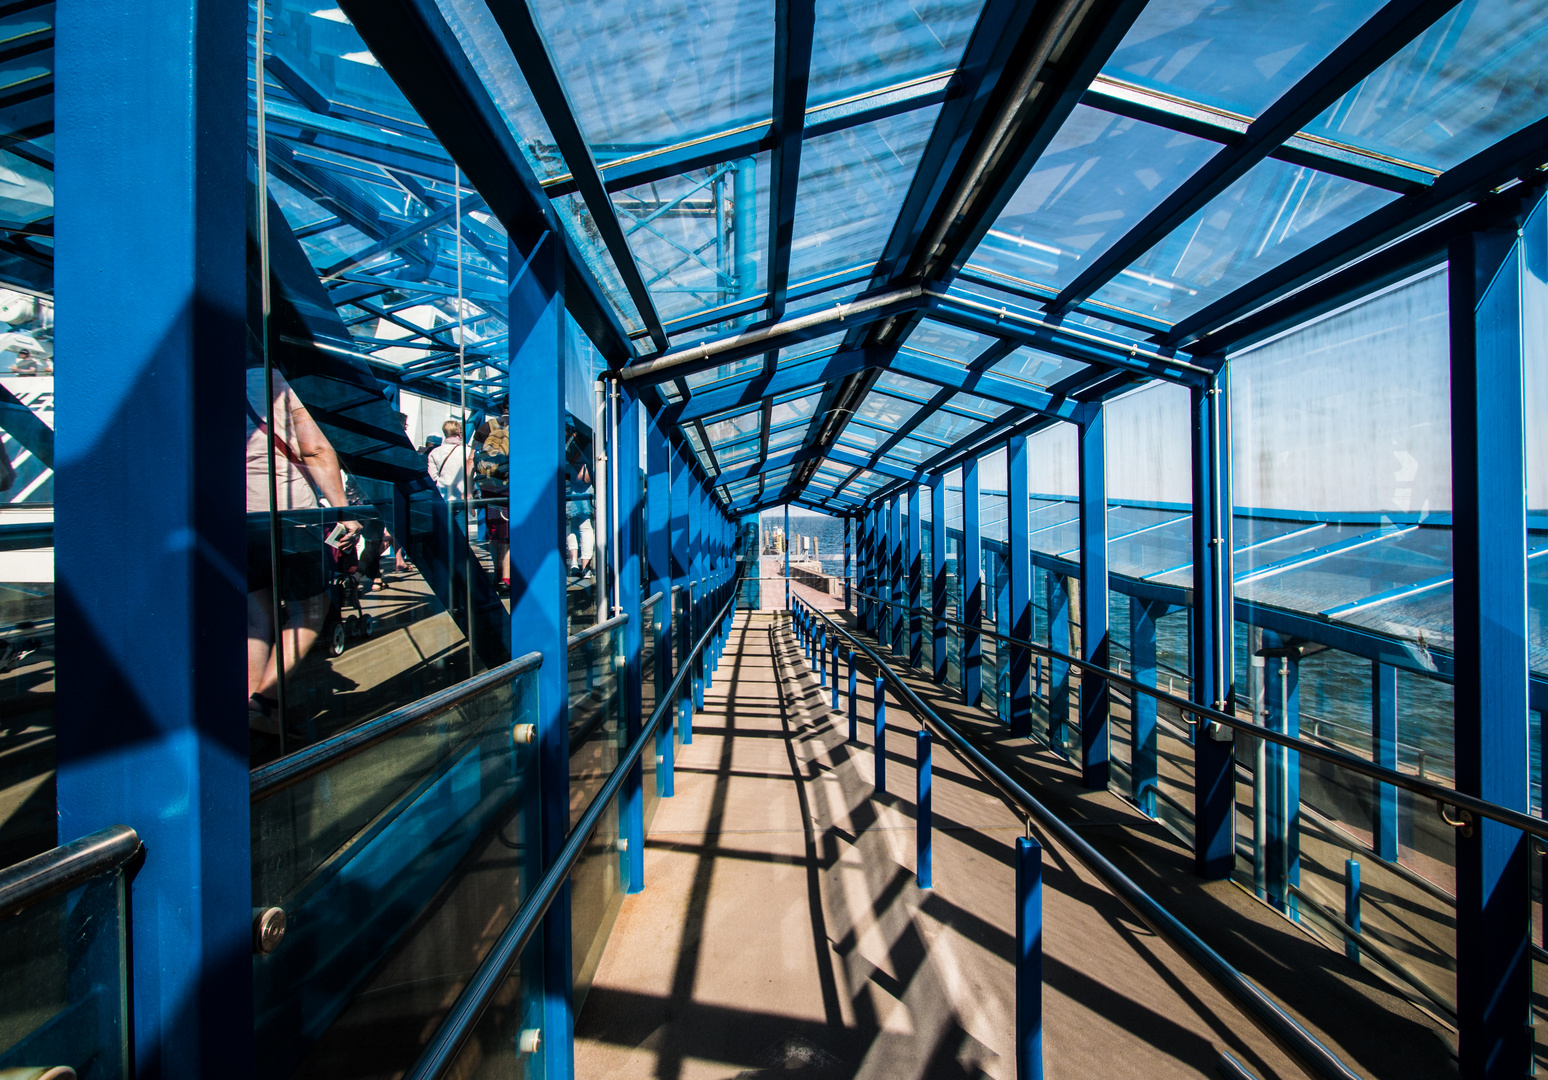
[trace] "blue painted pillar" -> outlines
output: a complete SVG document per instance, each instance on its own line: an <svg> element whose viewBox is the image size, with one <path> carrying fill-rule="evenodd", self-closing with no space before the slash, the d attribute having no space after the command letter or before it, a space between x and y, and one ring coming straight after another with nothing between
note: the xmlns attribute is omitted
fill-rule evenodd
<svg viewBox="0 0 1548 1080"><path fill-rule="evenodd" d="M1232 516L1229 369L1223 366L1217 376L1191 390L1194 586L1190 657L1193 701L1226 712L1234 710L1234 590L1232 574ZM1200 725L1194 740L1195 786L1195 871L1207 880L1228 877L1234 861L1234 773L1231 734Z"/></svg>
<svg viewBox="0 0 1548 1080"><path fill-rule="evenodd" d="M1020 641L1030 641L1033 633L1030 588L1031 565L1029 536L1028 455L1026 436L1017 436L1009 440L1007 447L1007 494L1010 606L1010 636ZM1009 650L1010 735L1025 738L1031 735L1031 712L1030 651L1024 647L1000 644Z"/></svg>
<svg viewBox="0 0 1548 1080"><path fill-rule="evenodd" d="M883 501L877 508L877 531L875 561L876 567L876 585L875 594L878 598L877 626L876 635L880 647L890 650L892 642L892 628L895 622L895 613L890 603L893 598L892 575L892 503Z"/></svg>
<svg viewBox="0 0 1548 1080"><path fill-rule="evenodd" d="M510 439L511 627L513 656L537 650L544 657L538 673L538 740L541 862L545 868L558 859L570 825L567 615L565 464L565 327L563 246L553 241L561 226L551 219L548 234L529 252L513 238L510 247L511 274L508 361L510 395L523 403L521 423L512 426ZM541 970L544 1075L552 1080L573 1076L573 1021L570 886L566 884L546 914L541 935L521 964Z"/></svg>
<svg viewBox="0 0 1548 1080"><path fill-rule="evenodd" d="M689 466L682 456L674 451L668 455L672 473L671 488L670 551L674 582L679 588L673 608L674 632L674 659L672 673L674 677L681 669L693 641L691 626L690 553L688 508L693 481ZM685 746L692 742L692 689L690 684L683 692L676 711L677 736Z"/></svg>
<svg viewBox="0 0 1548 1080"><path fill-rule="evenodd" d="M620 390L615 452L617 481L617 520L612 522L617 549L620 580L617 585L617 602L628 620L623 628L625 745L632 745L644 724L642 683L645 676L641 666L645 629L641 621L642 587L642 561L638 543L643 531L638 528L643 503L639 455L641 424L647 411L636 396ZM622 876L626 893L638 893L644 886L643 762L637 760L627 776L620 799L620 831L624 843Z"/></svg>
<svg viewBox="0 0 1548 1080"><path fill-rule="evenodd" d="M863 510L858 518L857 537L857 561L856 570L859 594L856 599L856 617L859 630L863 633L871 632L871 614L873 606L865 597L872 589L869 553L870 549L873 514L870 510Z"/></svg>
<svg viewBox="0 0 1548 1080"><path fill-rule="evenodd" d="M904 556L907 594L908 666L918 668L922 660L922 589L923 583L922 548L922 522L919 484L910 484L907 490L908 520Z"/></svg>
<svg viewBox="0 0 1548 1080"><path fill-rule="evenodd" d="M1157 745L1157 699L1138 692L1131 692L1132 705L1131 798L1145 815L1155 817L1158 776ZM1157 675L1156 620L1163 613L1161 605L1130 597L1130 649L1132 678L1154 688Z"/></svg>
<svg viewBox="0 0 1548 1080"><path fill-rule="evenodd" d="M1103 407L1099 404L1091 406L1078 427L1079 485L1079 527L1081 558L1081 657L1100 667L1109 668L1110 641L1105 470L1105 431ZM1080 681L1080 705L1083 783L1089 789L1105 789L1110 775L1110 688L1107 679L1082 670Z"/></svg>
<svg viewBox="0 0 1548 1080"><path fill-rule="evenodd" d="M1548 303L1548 243L1541 189L1523 193L1519 218L1454 241L1450 248L1450 281L1456 781L1458 790L1512 809L1528 812L1528 654L1527 650L1525 364L1542 362L1545 343L1522 324ZM1519 1076L1529 1069L1530 915L1527 845L1521 832L1482 819L1457 832L1457 996L1460 1070L1463 1078Z"/></svg>
<svg viewBox="0 0 1548 1080"><path fill-rule="evenodd" d="M1050 571L1043 574L1048 622L1049 648L1066 655L1071 654L1070 601L1068 579L1062 574ZM1048 738L1055 749L1064 754L1066 724L1069 718L1070 702L1070 665L1050 658L1047 665L1048 679L1047 696Z"/></svg>
<svg viewBox="0 0 1548 1080"><path fill-rule="evenodd" d="M931 574L932 586L932 680L939 685L946 685L948 668L948 628L944 621L948 616L947 530L946 511L946 479L944 475L936 475L931 479L930 486L932 514Z"/></svg>
<svg viewBox="0 0 1548 1080"><path fill-rule="evenodd" d="M696 480L690 480L688 510L688 535L690 580L696 583L690 591L690 650L704 633L704 611L708 572L706 548L706 528L703 490ZM704 653L700 651L693 660L692 689L694 711L703 710L705 671Z"/></svg>
<svg viewBox="0 0 1548 1080"><path fill-rule="evenodd" d="M982 548L980 525L980 490L978 457L965 460L962 467L963 487L963 542L959 571L963 608L961 621L971 628L982 626L983 612ZM962 652L964 699L967 705L975 708L981 701L982 638L975 628L963 631Z"/></svg>
<svg viewBox="0 0 1548 1080"><path fill-rule="evenodd" d="M1373 763L1395 771L1398 767L1397 744L1396 669L1379 661L1372 661L1372 735ZM1373 781L1373 848L1378 857L1389 862L1396 862L1398 858L1398 805L1397 790L1394 786Z"/></svg>
<svg viewBox="0 0 1548 1080"><path fill-rule="evenodd" d="M657 703L662 700L672 677L673 615L672 573L670 551L671 503L671 450L666 436L652 417L647 428L646 451L647 478L646 499L646 546L651 593L661 593L661 598L652 609L657 637L654 673ZM674 711L657 729L656 744L657 762L656 779L658 795L669 797L675 794L674 761L675 754L674 735L675 715Z"/></svg>
<svg viewBox="0 0 1548 1080"><path fill-rule="evenodd" d="M1264 855L1267 902L1295 916L1298 906L1292 891L1299 884L1300 766L1298 753L1268 742L1265 746L1265 791L1266 845ZM1299 649L1293 644L1280 645L1278 635L1264 631L1264 669L1265 726L1270 730L1295 737L1299 737L1298 695Z"/></svg>
<svg viewBox="0 0 1548 1080"><path fill-rule="evenodd" d="M63 844L118 822L136 828L149 854L132 887L133 1036L139 1077L184 1078L253 1075L252 933L248 800L248 736L242 711L246 527L242 502L246 280L246 7L203 0L132 5L65 4L57 10L53 115L57 140L55 277L61 362L55 382L60 420L56 442L57 840Z"/></svg>
<svg viewBox="0 0 1548 1080"><path fill-rule="evenodd" d="M791 541L789 511L788 502L784 508L784 564L785 586L785 607L787 611L792 610L791 599L790 572L790 553Z"/></svg>
<svg viewBox="0 0 1548 1080"><path fill-rule="evenodd" d="M843 596L845 610L851 610L853 601L851 585L852 567L852 530L854 522L854 517L846 516L844 522Z"/></svg>

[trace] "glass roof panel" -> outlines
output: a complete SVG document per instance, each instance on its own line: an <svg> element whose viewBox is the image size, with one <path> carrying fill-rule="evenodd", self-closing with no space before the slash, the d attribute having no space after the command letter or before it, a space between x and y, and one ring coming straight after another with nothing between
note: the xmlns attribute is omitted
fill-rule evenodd
<svg viewBox="0 0 1548 1080"><path fill-rule="evenodd" d="M821 392L816 392L774 403L771 409L770 419L771 427L777 427L795 420L812 416L821 398Z"/></svg>
<svg viewBox="0 0 1548 1080"><path fill-rule="evenodd" d="M1381 7L1380 0L1315 0L1310 4L1287 0L1150 0L1102 70L1104 75L1250 117L1256 116L1320 62Z"/></svg>
<svg viewBox="0 0 1548 1080"><path fill-rule="evenodd" d="M855 417L895 431L904 423L911 419L921 406L916 403L873 391L869 394L855 413Z"/></svg>
<svg viewBox="0 0 1548 1080"><path fill-rule="evenodd" d="M632 0L534 0L533 9L582 130L599 159L675 143L768 118L771 109L775 23L770 10L758 3L708 9L690 0L643 3Z"/></svg>
<svg viewBox="0 0 1548 1080"><path fill-rule="evenodd" d="M843 341L847 331L825 335L781 349L778 360L780 367L784 368L815 357L829 355L834 352Z"/></svg>
<svg viewBox="0 0 1548 1080"><path fill-rule="evenodd" d="M1175 322L1388 203L1398 194L1277 160L1263 160L1094 295L1131 311L1152 313Z"/></svg>
<svg viewBox="0 0 1548 1080"><path fill-rule="evenodd" d="M768 447L770 453L780 449L799 444L803 441L807 433L809 424L791 428L783 432L770 434Z"/></svg>
<svg viewBox="0 0 1548 1080"><path fill-rule="evenodd" d="M969 264L1058 289L1068 285L1081 271L1085 257L1106 250L1218 151L1217 144L1085 106L1077 106L972 255Z"/></svg>
<svg viewBox="0 0 1548 1080"><path fill-rule="evenodd" d="M713 421L705 424L705 431L711 445L717 445L760 432L761 412L758 408L738 415Z"/></svg>
<svg viewBox="0 0 1548 1080"><path fill-rule="evenodd" d="M1305 131L1435 169L1446 170L1548 113L1545 97L1548 85L1542 58L1548 46L1548 6L1526 0L1485 0L1457 6L1312 122Z"/></svg>
<svg viewBox="0 0 1548 1080"><path fill-rule="evenodd" d="M995 337L928 319L922 319L909 335L904 344L907 349L939 358L964 366L984 353L989 347L998 341Z"/></svg>
<svg viewBox="0 0 1548 1080"><path fill-rule="evenodd" d="M897 463L913 466L918 466L928 459L942 452L942 447L912 438L904 438L888 450L884 458L895 459Z"/></svg>
<svg viewBox="0 0 1548 1080"><path fill-rule="evenodd" d="M1070 359L1043 352L1030 346L1023 346L995 364L992 369L995 373L1037 386L1046 388L1087 369L1089 365Z"/></svg>
<svg viewBox="0 0 1548 1080"><path fill-rule="evenodd" d="M715 448L716 458L722 468L727 468L734 464L756 457L760 450L760 438L754 437L737 443Z"/></svg>
<svg viewBox="0 0 1548 1080"><path fill-rule="evenodd" d="M970 393L962 392L949 399L947 406L953 409L971 413L985 419L995 419L1010 411L1011 406L1001 402L989 400Z"/></svg>
<svg viewBox="0 0 1548 1080"><path fill-rule="evenodd" d="M800 280L843 267L876 260L884 248L940 108L932 106L806 140L802 150L790 268L790 280Z"/></svg>
<svg viewBox="0 0 1548 1080"><path fill-rule="evenodd" d="M603 243L591 212L578 194L569 194L553 200L552 204L571 237L575 241L583 260L592 272L628 332L640 329L643 325L637 309L622 280L609 252Z"/></svg>
<svg viewBox="0 0 1548 1080"><path fill-rule="evenodd" d="M766 288L763 232L767 218L770 154L766 152L749 159L702 169L612 194L612 201L633 254L662 319L678 318L763 292ZM749 188L755 205L749 220L753 222L751 280L739 281L725 224L734 214L734 193L740 188ZM752 184L737 183L737 171L749 167L753 173Z"/></svg>
<svg viewBox="0 0 1548 1080"><path fill-rule="evenodd" d="M958 63L982 8L982 0L929 0L901 3L896 0L817 0L808 101L810 107L954 68Z"/></svg>
<svg viewBox="0 0 1548 1080"><path fill-rule="evenodd" d="M985 426L983 421L975 420L957 413L944 410L937 410L924 417L913 430L913 434L934 440L948 446Z"/></svg>
<svg viewBox="0 0 1548 1080"><path fill-rule="evenodd" d="M872 451L879 447L886 437L886 433L863 424L851 423L846 425L843 434L839 440L839 445L847 446L857 450Z"/></svg>
<svg viewBox="0 0 1548 1080"><path fill-rule="evenodd" d="M930 400L941 389L936 384L903 375L890 371L883 371L875 383L877 387L897 392L901 396L915 397L922 402Z"/></svg>
<svg viewBox="0 0 1548 1080"><path fill-rule="evenodd" d="M711 369L690 374L684 380L692 392L696 392L705 387L763 370L763 358L759 356L745 358Z"/></svg>

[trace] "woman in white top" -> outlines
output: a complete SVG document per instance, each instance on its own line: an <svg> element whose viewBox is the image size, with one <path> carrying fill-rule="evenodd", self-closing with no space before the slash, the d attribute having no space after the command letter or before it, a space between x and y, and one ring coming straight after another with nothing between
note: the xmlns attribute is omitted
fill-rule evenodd
<svg viewBox="0 0 1548 1080"><path fill-rule="evenodd" d="M284 670L287 674L311 648L327 616L330 602L328 568L316 523L297 520L310 515L283 516L283 512L320 507L319 496L331 506L347 506L339 461L335 450L282 375L273 373L273 450L275 502L281 514L279 563L280 596L289 603L283 635ZM271 735L279 732L275 692L279 680L274 627L274 595L270 521L270 406L266 401L264 368L250 366L246 372L246 507L248 514L248 672L250 726ZM351 538L361 527L357 521L341 522Z"/></svg>
<svg viewBox="0 0 1548 1080"><path fill-rule="evenodd" d="M459 421L449 420L443 424L443 442L429 452L427 462L429 474L435 481L443 497L449 501L465 499L469 468L467 449L463 441L463 429Z"/></svg>

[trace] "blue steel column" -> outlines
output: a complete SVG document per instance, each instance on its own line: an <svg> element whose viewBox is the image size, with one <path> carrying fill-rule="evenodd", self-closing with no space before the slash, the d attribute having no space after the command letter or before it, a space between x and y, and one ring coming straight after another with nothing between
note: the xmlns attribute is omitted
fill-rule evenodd
<svg viewBox="0 0 1548 1080"><path fill-rule="evenodd" d="M617 584L618 604L628 619L623 628L625 745L632 745L644 723L641 662L644 636L641 620L642 574L638 521L642 510L639 451L640 426L646 411L636 396L620 390L615 454L617 482L617 520L611 522L617 547L620 579ZM620 799L620 830L625 843L623 855L625 892L636 893L644 888L643 763L638 758L628 774Z"/></svg>
<svg viewBox="0 0 1548 1080"><path fill-rule="evenodd" d="M653 417L647 429L646 545L652 593L661 593L661 599L652 607L658 635L655 660L656 700L661 701L671 680L673 639L672 575L670 553L671 507L671 449L666 436ZM673 758L673 735L674 718L659 725L656 743L657 754L662 766L656 770L658 794L666 796L674 795Z"/></svg>
<svg viewBox="0 0 1548 1080"><path fill-rule="evenodd" d="M1131 695L1132 705L1131 798L1146 816L1155 816L1158 775L1157 746L1157 703L1154 697L1134 691ZM1156 686L1157 672L1156 621L1162 606L1131 596L1130 601L1130 652L1131 674L1135 680L1152 687Z"/></svg>
<svg viewBox="0 0 1548 1080"><path fill-rule="evenodd" d="M1079 452L1079 527L1081 558L1081 656L1095 665L1108 668L1110 648L1104 410L1100 404L1092 406L1078 428ZM1110 688L1106 679L1082 670L1080 681L1080 706L1083 784L1088 788L1105 789L1110 773L1109 721L1110 717Z"/></svg>
<svg viewBox="0 0 1548 1080"><path fill-rule="evenodd" d="M56 443L57 795L59 843L120 822L137 829L149 853L132 887L133 1035L138 1075L178 1078L254 1074L247 730L242 721L246 530L242 504L246 181L246 7L225 3L153 0L136 5L63 4L57 10L53 115L57 137L57 344L71 359L56 375L60 422ZM106 550L125 571L104 576Z"/></svg>
<svg viewBox="0 0 1548 1080"><path fill-rule="evenodd" d="M1373 763L1395 771L1398 767L1397 742L1396 668L1378 661L1372 661L1372 735ZM1398 857L1398 806L1397 789L1391 785L1373 782L1373 849L1378 857L1389 862L1396 862Z"/></svg>
<svg viewBox="0 0 1548 1080"><path fill-rule="evenodd" d="M890 651L892 647L895 612L890 603L893 599L893 537L892 524L894 503L885 500L877 508L878 525L876 557L876 585L875 594L878 598L878 617L876 635L879 646Z"/></svg>
<svg viewBox="0 0 1548 1080"><path fill-rule="evenodd" d="M907 604L907 539L904 521L907 498L901 493L890 499L888 536L889 546L889 598L892 602L889 647L895 656L906 659L906 649L908 625Z"/></svg>
<svg viewBox="0 0 1548 1080"><path fill-rule="evenodd" d="M905 543L904 560L907 595L907 661L909 666L917 668L922 660L922 525L919 484L910 484L907 490L908 521Z"/></svg>
<svg viewBox="0 0 1548 1080"><path fill-rule="evenodd" d="M947 682L948 660L947 625L942 621L948 617L947 536L946 505L946 479L944 475L935 475L930 484L932 515L932 640L933 682L942 686Z"/></svg>
<svg viewBox="0 0 1548 1080"><path fill-rule="evenodd" d="M858 587L855 608L858 629L863 633L870 633L870 618L871 604L864 596L870 591L868 549L870 539L870 527L871 513L867 510L858 515L857 534L857 557L855 570Z"/></svg>
<svg viewBox="0 0 1548 1080"><path fill-rule="evenodd" d="M982 624L983 610L982 550L980 526L979 460L975 457L963 462L963 542L959 572L963 609L961 621L969 627L976 628ZM981 702L981 687L982 639L975 628L963 631L962 652L964 699L968 706L975 707Z"/></svg>
<svg viewBox="0 0 1548 1080"><path fill-rule="evenodd" d="M1029 482L1027 441L1025 436L1015 436L1007 443L1007 497L1010 592L1010 636L1021 641L1030 641L1032 637L1032 606L1030 601ZM1010 731L1013 737L1029 737L1031 733L1031 712L1030 651L1023 647L1009 646Z"/></svg>
<svg viewBox="0 0 1548 1080"><path fill-rule="evenodd" d="M1299 885L1300 766L1298 753L1268 742L1265 746L1266 848L1264 854L1265 880L1268 902L1293 915L1297 907L1293 889ZM1299 650L1294 644L1281 644L1279 636L1265 630L1263 655L1266 661L1263 668L1265 713L1264 722L1267 729L1291 736L1299 737L1298 692Z"/></svg>
<svg viewBox="0 0 1548 1080"><path fill-rule="evenodd" d="M845 611L851 610L852 604L851 575L852 571L852 530L854 522L854 517L846 516L844 522L843 594Z"/></svg>
<svg viewBox="0 0 1548 1080"><path fill-rule="evenodd" d="M565 366L564 263L558 223L550 218L549 231L532 252L523 252L514 241L510 244L511 286L509 294L509 393L523 404L521 423L512 427L510 446L510 492L511 628L513 656L538 650L543 658L538 674L538 737L541 861L545 869L557 859L568 835L570 810L568 713L567 578L565 567ZM547 1080L564 1080L573 1075L573 1019L570 886L566 883L545 916L541 938L532 952L540 952L543 990L542 1053Z"/></svg>
<svg viewBox="0 0 1548 1080"><path fill-rule="evenodd" d="M783 544L784 552L785 600L785 609L788 611L792 609L791 600L790 570L790 550L791 544L789 506L788 502L784 508Z"/></svg>
<svg viewBox="0 0 1548 1080"><path fill-rule="evenodd" d="M692 481L689 488L688 513L690 580L697 582L690 593L690 636L688 648L692 648L704 631L704 597L708 587L706 580L708 573L706 550L704 492L697 482ZM693 660L693 709L702 712L704 697L705 662L702 650Z"/></svg>
<svg viewBox="0 0 1548 1080"><path fill-rule="evenodd" d="M1527 350L1542 350L1543 342L1528 340L1522 324L1527 311L1548 303L1548 268L1545 264L1544 205L1522 202L1531 212L1522 230L1517 221L1456 240L1450 247L1450 290L1455 660L1455 753L1457 790L1527 813L1528 710L1524 378ZM1520 1076L1530 1068L1529 1028L1531 977L1528 949L1531 918L1527 848L1522 832L1482 819L1457 832L1457 997L1461 1075L1466 1078Z"/></svg>
<svg viewBox="0 0 1548 1080"><path fill-rule="evenodd" d="M1190 655L1193 701L1229 713L1234 707L1234 591L1232 575L1232 526L1230 406L1228 368L1223 368L1207 385L1192 387L1192 410L1194 601ZM1209 880L1228 877L1234 860L1234 777L1232 744L1200 724L1194 742L1195 780L1195 871Z"/></svg>

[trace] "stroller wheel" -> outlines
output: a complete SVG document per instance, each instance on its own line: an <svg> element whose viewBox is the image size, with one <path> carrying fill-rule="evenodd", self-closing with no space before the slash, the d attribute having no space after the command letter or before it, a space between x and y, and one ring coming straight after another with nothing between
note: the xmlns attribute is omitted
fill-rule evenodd
<svg viewBox="0 0 1548 1080"><path fill-rule="evenodd" d="M334 622L328 640L328 650L330 655L335 657L339 656L345 651L347 638L346 629L343 622Z"/></svg>
<svg viewBox="0 0 1548 1080"><path fill-rule="evenodd" d="M344 618L343 623L346 639L352 639L360 635L359 620L357 616L351 615Z"/></svg>
<svg viewBox="0 0 1548 1080"><path fill-rule="evenodd" d="M360 635L364 638L370 638L374 631L374 619L372 615L367 614L360 617L359 622L359 629Z"/></svg>

